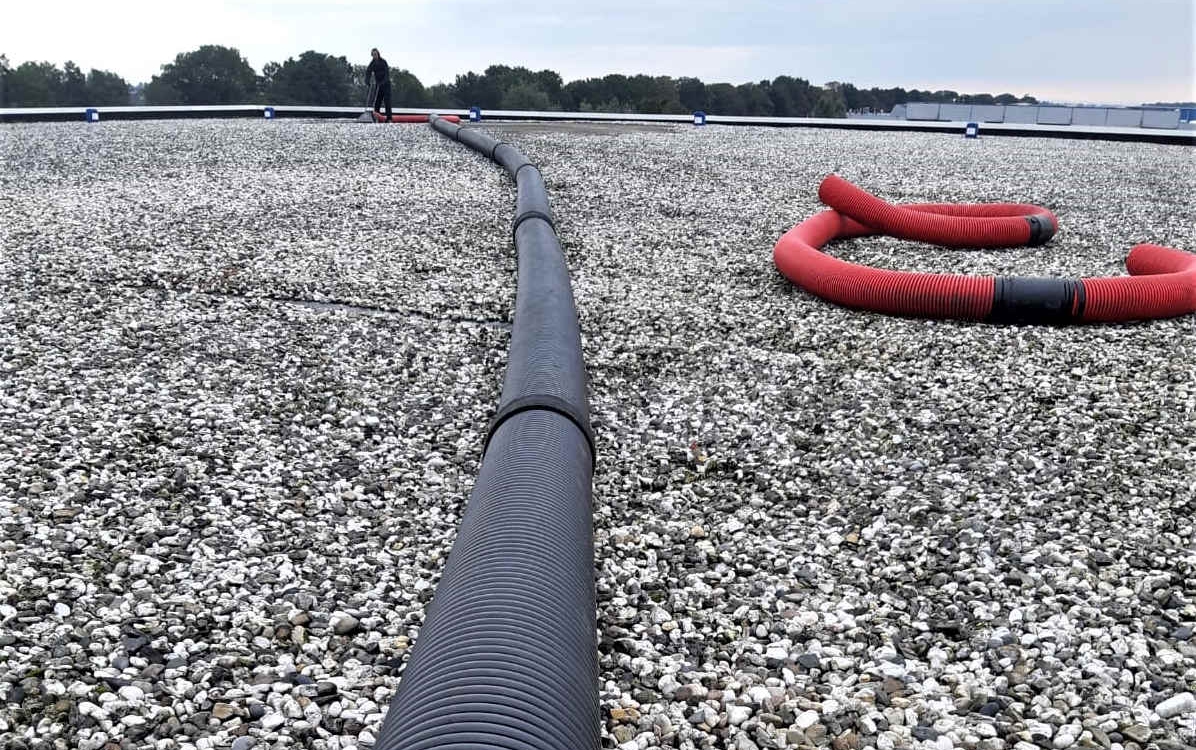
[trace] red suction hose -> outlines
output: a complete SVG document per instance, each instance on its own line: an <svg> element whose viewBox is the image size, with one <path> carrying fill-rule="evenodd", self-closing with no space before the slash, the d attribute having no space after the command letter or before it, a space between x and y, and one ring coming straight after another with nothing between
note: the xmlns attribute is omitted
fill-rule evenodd
<svg viewBox="0 0 1196 750"><path fill-rule="evenodd" d="M833 209L813 216L786 233L774 247L774 263L788 279L815 295L847 307L899 315L1022 323L1112 322L1170 317L1196 312L1196 254L1151 244L1136 245L1125 260L1130 277L1069 279L1017 277L988 277L900 272L849 263L824 254L818 249L831 240L879 234L955 247L1005 247L1042 244L1051 238L1059 225L1053 213L1040 207L1021 204L917 204L894 206L832 174L820 184L819 198Z"/></svg>

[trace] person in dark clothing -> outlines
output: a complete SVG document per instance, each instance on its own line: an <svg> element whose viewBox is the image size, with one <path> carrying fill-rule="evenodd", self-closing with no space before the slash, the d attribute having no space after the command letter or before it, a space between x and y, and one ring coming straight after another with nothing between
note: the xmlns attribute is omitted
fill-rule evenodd
<svg viewBox="0 0 1196 750"><path fill-rule="evenodd" d="M384 102L386 119L390 119L392 112L391 98L392 94L388 63L381 56L377 48L372 48L371 53L372 60L366 70L366 81L368 85L372 73L376 86L376 91L373 104L374 111L379 112Z"/></svg>

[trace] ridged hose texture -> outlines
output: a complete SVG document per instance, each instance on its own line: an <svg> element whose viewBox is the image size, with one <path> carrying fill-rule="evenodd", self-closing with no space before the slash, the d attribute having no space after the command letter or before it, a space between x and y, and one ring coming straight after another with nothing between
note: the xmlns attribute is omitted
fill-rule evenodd
<svg viewBox="0 0 1196 750"><path fill-rule="evenodd" d="M1171 248L1146 244L1134 246L1127 258L1128 277L1071 279L1019 277L986 277L902 272L869 267L836 259L819 251L824 244L837 239L881 234L953 247L1006 247L1047 242L1057 229L1057 218L1044 208L1023 204L927 204L891 205L832 174L822 181L818 197L832 209L815 215L787 232L776 244L773 255L778 270L797 285L818 296L846 307L898 315L979 320L1002 323L1052 323L1115 322L1170 317L1196 312L1196 255Z"/></svg>
<svg viewBox="0 0 1196 750"><path fill-rule="evenodd" d="M594 750L599 744L591 486L594 460L578 324L567 271L539 173L516 148L495 141L484 134L433 118L434 129L499 162L518 180L515 242L518 254L518 289L510 355L501 401L489 433L480 472L440 582L375 746L379 750Z"/></svg>

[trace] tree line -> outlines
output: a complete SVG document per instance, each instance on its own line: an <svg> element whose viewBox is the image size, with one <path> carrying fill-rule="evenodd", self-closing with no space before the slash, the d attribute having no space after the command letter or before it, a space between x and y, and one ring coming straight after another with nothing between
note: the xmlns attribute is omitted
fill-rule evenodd
<svg viewBox="0 0 1196 750"><path fill-rule="evenodd" d="M699 78L616 74L565 82L557 72L493 64L481 73L469 72L455 76L455 81L425 87L411 71L391 66L393 107L465 108L476 105L484 109L684 114L699 110L718 115L844 117L849 112L888 112L895 105L911 101L982 104L1038 103L1033 96L965 94L947 90L929 91L896 87L862 89L843 81L817 86L802 78L784 75L768 80L739 84L702 82ZM66 106L132 104L160 105L265 104L335 106L365 104L365 65L351 63L345 58L309 50L284 61L267 63L259 74L235 48L207 45L179 55L148 82L133 87L115 73L93 70L86 76L70 61L60 69L51 63L27 62L13 69L0 54L0 106Z"/></svg>
<svg viewBox="0 0 1196 750"><path fill-rule="evenodd" d="M60 68L48 62L26 62L12 69L5 55L0 54L0 107L106 106L127 105L131 102L129 84L118 75L107 71L92 69L86 75L74 62L68 61Z"/></svg>

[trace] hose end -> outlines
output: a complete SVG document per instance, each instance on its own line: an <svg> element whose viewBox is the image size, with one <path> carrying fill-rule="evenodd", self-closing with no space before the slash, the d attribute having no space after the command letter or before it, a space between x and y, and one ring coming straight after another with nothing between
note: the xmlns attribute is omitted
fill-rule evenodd
<svg viewBox="0 0 1196 750"><path fill-rule="evenodd" d="M1033 214L1024 217L1029 225L1030 232L1029 240L1025 243L1029 246L1036 246L1044 244L1050 240L1054 235L1056 231L1056 226L1049 216L1038 214Z"/></svg>
<svg viewBox="0 0 1196 750"><path fill-rule="evenodd" d="M837 189L841 189L845 185L855 187L835 173L829 173L821 182L818 189L818 196L821 202L827 205L831 205L828 197Z"/></svg>

